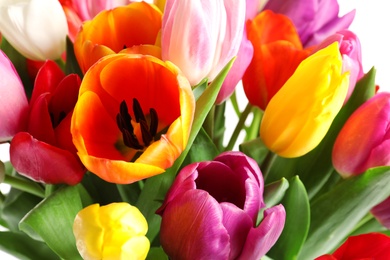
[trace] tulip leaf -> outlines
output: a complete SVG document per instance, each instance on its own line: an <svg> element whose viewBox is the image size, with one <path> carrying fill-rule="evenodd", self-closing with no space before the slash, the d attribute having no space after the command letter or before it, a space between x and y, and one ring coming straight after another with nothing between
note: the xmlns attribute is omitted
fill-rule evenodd
<svg viewBox="0 0 390 260"><path fill-rule="evenodd" d="M287 179L283 178L280 180L269 184L264 187L264 201L267 207L268 208L274 206L280 202L284 196L286 191L289 187L289 183Z"/></svg>
<svg viewBox="0 0 390 260"><path fill-rule="evenodd" d="M56 259L60 259L45 243L38 241L34 240L25 234L20 232L12 232L6 231L4 232L0 232L0 250L8 253L9 254L22 260L41 259L50 259L54 260Z"/></svg>
<svg viewBox="0 0 390 260"><path fill-rule="evenodd" d="M48 246L59 256L64 259L81 259L77 249L75 239L72 232L74 219L78 212L85 206L82 202L83 200L92 202L88 200L89 196L81 184L74 186L69 186L58 190L45 199L40 203L23 218L18 227L32 238L45 241Z"/></svg>
<svg viewBox="0 0 390 260"><path fill-rule="evenodd" d="M77 60L74 53L74 49L72 41L71 41L68 36L66 39L66 60L65 71L66 75L73 73L78 74L81 79L83 78L83 74L80 68Z"/></svg>
<svg viewBox="0 0 390 260"><path fill-rule="evenodd" d="M269 153L269 152L268 148L264 145L263 141L258 137L258 138L245 142L239 145L239 150L244 153L248 156L252 158L260 165L263 163Z"/></svg>
<svg viewBox="0 0 390 260"><path fill-rule="evenodd" d="M313 259L318 256L332 251L354 228L359 222L370 210L374 206L385 199L390 195L390 167L378 167L370 169L363 174L346 179L341 182L326 193L319 197L311 203L311 224L308 236L300 254L299 259Z"/></svg>
<svg viewBox="0 0 390 260"><path fill-rule="evenodd" d="M284 228L281 235L276 243L267 254L269 257L276 259L284 259L288 260L293 259L297 259L299 252L302 247L307 236L310 224L310 209L309 200L304 186L298 176L294 176L289 182L289 186L281 203L285 207L286 213L286 220Z"/></svg>
<svg viewBox="0 0 390 260"><path fill-rule="evenodd" d="M161 221L161 218L155 214L156 211L160 206L169 188L172 184L176 175L189 151L195 139L202 127L203 123L214 104L223 82L235 59L234 57L217 76L209 86L205 90L196 102L196 106L194 118L187 146L180 156L175 162L173 166L167 169L165 173L147 179L143 189L135 206L142 212L148 222L149 228L147 236L150 241L154 240L158 234Z"/></svg>
<svg viewBox="0 0 390 260"><path fill-rule="evenodd" d="M190 150L189 151L185 160L185 165L195 162L198 162L208 160L213 160L219 153L219 152L209 136L207 135L206 131L202 128L201 128L192 145Z"/></svg>
<svg viewBox="0 0 390 260"><path fill-rule="evenodd" d="M357 84L349 100L340 111L334 120L327 134L318 146L313 150L304 156L297 158L283 158L275 155L272 165L266 177L266 183L278 180L283 177L289 178L298 173L307 190L310 199L314 197L315 195L329 179L334 169L332 163L332 148L338 134L344 124L352 113L362 104L374 95L375 91L375 70L371 69Z"/></svg>
<svg viewBox="0 0 390 260"><path fill-rule="evenodd" d="M169 259L165 252L164 251L161 247L151 247L146 258L146 260L167 260Z"/></svg>

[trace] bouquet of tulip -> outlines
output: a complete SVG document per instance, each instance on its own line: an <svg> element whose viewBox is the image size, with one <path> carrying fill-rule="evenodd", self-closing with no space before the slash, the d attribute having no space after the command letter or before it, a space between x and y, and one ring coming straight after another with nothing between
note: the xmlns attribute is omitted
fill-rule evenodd
<svg viewBox="0 0 390 260"><path fill-rule="evenodd" d="M205 259L390 259L390 129L390 93L383 92L375 85L375 70L363 71L359 38L347 28L354 21L354 10L339 18L338 0L272 0L262 3L258 0L168 0L164 1L0 0L1 51L0 56L0 142L9 144L9 160L0 163L0 181L10 189L0 193L0 249L20 259ZM231 135L225 130L232 121L239 121ZM246 96L243 100L236 97L241 87Z"/></svg>

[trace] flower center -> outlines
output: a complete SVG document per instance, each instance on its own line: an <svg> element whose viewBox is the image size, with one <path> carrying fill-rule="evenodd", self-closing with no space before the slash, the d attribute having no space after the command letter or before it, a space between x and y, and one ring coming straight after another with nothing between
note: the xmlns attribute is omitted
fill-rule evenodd
<svg viewBox="0 0 390 260"><path fill-rule="evenodd" d="M120 111L117 115L116 119L118 127L122 134L124 143L127 147L132 148L138 150L142 150L146 147L150 145L154 138L157 132L158 122L158 118L156 110L150 107L148 120L143 112L142 108L140 104L135 97L133 100L133 111L135 119L134 121L129 113L127 104L125 100L122 101L120 105Z"/></svg>

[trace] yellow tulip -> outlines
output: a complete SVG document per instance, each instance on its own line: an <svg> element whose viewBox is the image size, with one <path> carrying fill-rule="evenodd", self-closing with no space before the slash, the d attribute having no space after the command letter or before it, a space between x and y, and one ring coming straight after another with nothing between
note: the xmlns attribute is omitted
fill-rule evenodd
<svg viewBox="0 0 390 260"><path fill-rule="evenodd" d="M260 129L260 136L268 148L280 156L289 158L302 156L316 147L321 141L326 134L332 122L342 106L348 90L349 82L349 72L342 74L342 58L340 54L337 41L334 43L303 60L294 73L270 101L264 113Z"/></svg>
<svg viewBox="0 0 390 260"><path fill-rule="evenodd" d="M136 207L124 202L114 203L103 206L96 204L91 205L81 210L77 215L74 221L73 232L76 239L76 245L80 254L85 260L104 259L145 259L150 247L150 241L145 237L148 227L147 222L142 214Z"/></svg>

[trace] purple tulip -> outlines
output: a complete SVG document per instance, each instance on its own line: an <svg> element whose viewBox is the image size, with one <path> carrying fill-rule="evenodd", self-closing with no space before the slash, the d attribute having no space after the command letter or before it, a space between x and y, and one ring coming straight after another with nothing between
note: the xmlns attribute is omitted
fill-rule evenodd
<svg viewBox="0 0 390 260"><path fill-rule="evenodd" d="M390 93L382 92L377 94L360 106L349 118L338 135L333 148L332 157L334 168L344 177L348 177L354 175L358 175L365 172L369 168L380 166L390 166L390 130L389 126L390 120Z"/></svg>
<svg viewBox="0 0 390 260"><path fill-rule="evenodd" d="M364 74L363 69L362 62L361 47L360 42L356 34L348 30L343 30L328 37L318 45L314 51L324 48L336 41L339 43L339 49L342 56L343 62L343 66L342 73L349 71L350 72L349 83L349 87L345 102L349 99L355 87L357 81L362 78Z"/></svg>
<svg viewBox="0 0 390 260"><path fill-rule="evenodd" d="M26 129L27 125L28 103L26 95L21 81L12 63L4 53L0 49L0 89L1 93L0 98L0 117L2 121L0 127L0 143L11 139L17 133Z"/></svg>
<svg viewBox="0 0 390 260"><path fill-rule="evenodd" d="M162 247L171 259L260 259L274 244L280 235L285 224L285 210L281 204L265 210L262 222L256 227L257 216L260 209L265 206L262 195L264 187L262 174L256 162L240 152L224 152L213 160L187 165L178 175L167 195L163 204L156 212L162 216L160 235Z"/></svg>
<svg viewBox="0 0 390 260"><path fill-rule="evenodd" d="M390 197L388 197L388 198L371 209L371 212L375 217L382 225L388 229L390 229Z"/></svg>
<svg viewBox="0 0 390 260"><path fill-rule="evenodd" d="M337 0L324 1L318 0L269 0L263 9L269 9L277 13L283 14L289 17L293 22L297 29L304 47L309 47L318 44L327 37L341 30L346 29L349 27L353 20L355 15L355 9L341 17L338 17L339 7Z"/></svg>

